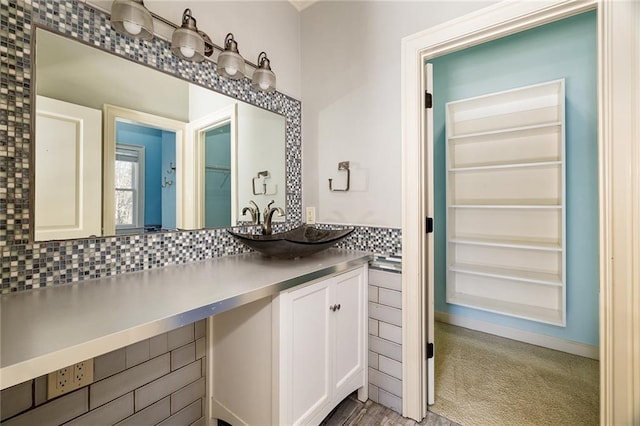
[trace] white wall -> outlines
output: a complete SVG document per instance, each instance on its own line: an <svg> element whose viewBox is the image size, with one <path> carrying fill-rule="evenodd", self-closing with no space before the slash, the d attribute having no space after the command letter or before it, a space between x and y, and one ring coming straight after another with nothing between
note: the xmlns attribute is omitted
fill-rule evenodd
<svg viewBox="0 0 640 426"><path fill-rule="evenodd" d="M400 49L401 38L486 6L494 2L466 1L424 1L418 2L333 1L317 3L301 12L302 55L303 135L303 206L316 206L318 222L401 227L401 182ZM332 177L336 187L342 187L344 172L337 172L338 161L351 161L352 175L352 190L348 192L329 192L327 179Z"/></svg>
<svg viewBox="0 0 640 426"><path fill-rule="evenodd" d="M288 1L267 0L261 1L145 0L144 4L152 12L176 24L180 24L184 8L190 8L200 30L208 34L215 44L222 46L227 33L232 32L236 41L240 52L246 60L255 63L260 52L265 51L270 59L272 68L277 78L277 90L297 99L301 99L300 50L300 14ZM170 41L172 30L165 25L155 22L155 33ZM86 0L86 2L106 11L110 12L112 0Z"/></svg>

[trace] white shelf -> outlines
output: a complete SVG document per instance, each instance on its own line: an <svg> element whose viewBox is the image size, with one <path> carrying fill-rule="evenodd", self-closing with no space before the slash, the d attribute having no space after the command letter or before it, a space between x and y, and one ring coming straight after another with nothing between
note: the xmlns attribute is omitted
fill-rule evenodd
<svg viewBox="0 0 640 426"><path fill-rule="evenodd" d="M449 208L461 209L465 208L476 209L545 209L560 210L563 206L559 205L547 204L456 204L454 205L449 205Z"/></svg>
<svg viewBox="0 0 640 426"><path fill-rule="evenodd" d="M564 80L558 80L539 84L452 102L447 103L447 138L453 138L457 136L494 133L505 131L520 131L532 128L559 123L564 126Z"/></svg>
<svg viewBox="0 0 640 426"><path fill-rule="evenodd" d="M513 317L530 320L555 325L564 325L563 314L558 310L522 304L507 303L487 297L472 296L463 294L456 294L449 297L447 301L449 303L481 310L501 314L505 314Z"/></svg>
<svg viewBox="0 0 640 426"><path fill-rule="evenodd" d="M498 278L553 286L560 287L563 285L561 276L556 274L528 271L504 268L482 265L460 264L449 265L449 271L463 273L481 276Z"/></svg>
<svg viewBox="0 0 640 426"><path fill-rule="evenodd" d="M538 162L516 163L500 164L479 166L463 167L457 167L448 169L451 172L457 172L480 171L498 170L507 169L511 169L526 168L535 167L558 166L562 166L563 163L560 161L536 161Z"/></svg>
<svg viewBox="0 0 640 426"><path fill-rule="evenodd" d="M489 136L495 136L504 135L512 133L519 133L534 130L546 130L552 128L557 128L563 125L559 122L553 122L551 123L545 123L536 125L524 126L512 128L506 128L490 131L479 132L475 133L463 134L447 137L451 141L455 141L465 139L470 139L483 138Z"/></svg>
<svg viewBox="0 0 640 426"><path fill-rule="evenodd" d="M558 325L565 324L566 286L565 215L564 80L550 82L447 103L447 120L446 178L447 196L447 302L526 319Z"/></svg>
<svg viewBox="0 0 640 426"><path fill-rule="evenodd" d="M562 252L562 247L557 243L549 243L526 240L515 240L497 239L474 237L475 238L454 237L449 240L449 243L464 245L472 245L490 247L494 247L509 248L527 250L534 250L558 252Z"/></svg>

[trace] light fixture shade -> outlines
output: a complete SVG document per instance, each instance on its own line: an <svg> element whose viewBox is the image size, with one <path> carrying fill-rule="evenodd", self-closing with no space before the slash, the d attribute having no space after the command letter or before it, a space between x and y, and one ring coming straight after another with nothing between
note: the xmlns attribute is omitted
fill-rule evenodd
<svg viewBox="0 0 640 426"><path fill-rule="evenodd" d="M225 50L218 55L217 66L217 73L222 76L230 79L239 80L243 78L245 74L245 61L239 53L237 46L232 33L229 33L225 39Z"/></svg>
<svg viewBox="0 0 640 426"><path fill-rule="evenodd" d="M172 36L171 51L177 56L182 59L195 62L200 62L204 59L205 51L205 42L202 36L199 32L196 26L196 21L191 15L190 9L186 9L183 14L183 19L182 26L174 31Z"/></svg>
<svg viewBox="0 0 640 426"><path fill-rule="evenodd" d="M174 54L182 59L195 62L201 62L204 58L204 41L198 32L183 28L180 28L175 30L172 36L172 40L171 49Z"/></svg>
<svg viewBox="0 0 640 426"><path fill-rule="evenodd" d="M134 38L145 40L151 40L154 34L153 25L153 19L150 11L144 7L143 0L115 0L112 6L110 22L114 29L118 32Z"/></svg>
<svg viewBox="0 0 640 426"><path fill-rule="evenodd" d="M251 85L253 89L267 92L271 92L275 91L276 85L276 77L270 67L270 62L265 52L261 52L258 58L258 67L253 73Z"/></svg>

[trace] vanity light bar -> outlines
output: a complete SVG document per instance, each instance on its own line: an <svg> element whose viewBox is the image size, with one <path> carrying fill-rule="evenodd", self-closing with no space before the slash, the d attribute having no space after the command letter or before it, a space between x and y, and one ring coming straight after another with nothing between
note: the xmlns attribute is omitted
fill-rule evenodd
<svg viewBox="0 0 640 426"><path fill-rule="evenodd" d="M254 69L251 85L253 89L268 92L275 91L276 78L269 65L269 61L266 57L266 53L261 52L258 58L258 65L245 59L240 55L232 33L227 34L224 47L216 45L206 33L197 29L195 19L188 8L184 10L181 27L145 8L141 0L116 0L123 10L133 9L144 12L146 20L156 19L174 29L172 37L171 46L172 52L181 59L197 62L202 61L206 57L210 57L215 49L219 50L216 72L221 76L231 79L241 79L245 77L244 64L248 65ZM123 14L122 10L118 11L112 10L112 25L117 31L133 37L142 37L127 30L133 25L127 21L128 27L124 27L118 21L113 19L118 13ZM151 33L146 39L151 39L154 33Z"/></svg>
<svg viewBox="0 0 640 426"><path fill-rule="evenodd" d="M177 24L159 15L152 11L149 11L153 19L157 20L170 27L175 30L181 27L177 25ZM205 40L205 44L209 44L212 48L216 49L221 52L225 50L224 48L210 41ZM245 63L255 69L257 69L260 67L258 65L244 58Z"/></svg>

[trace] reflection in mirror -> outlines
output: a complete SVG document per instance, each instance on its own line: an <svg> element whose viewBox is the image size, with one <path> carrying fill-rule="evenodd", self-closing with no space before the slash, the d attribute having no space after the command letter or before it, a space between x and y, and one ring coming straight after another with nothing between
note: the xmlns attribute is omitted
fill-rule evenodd
<svg viewBox="0 0 640 426"><path fill-rule="evenodd" d="M175 171L176 157L176 133L174 132L134 123L116 120L115 182L115 225L117 234L139 232L143 229L149 231L176 228L176 188L177 183Z"/></svg>
<svg viewBox="0 0 640 426"><path fill-rule="evenodd" d="M155 115L110 105L104 105L103 170L103 230L106 235L159 231L175 229L179 220L177 216L177 200L182 196L182 180L178 173L178 153L183 150L181 142L184 134L185 123Z"/></svg>
<svg viewBox="0 0 640 426"><path fill-rule="evenodd" d="M35 237L37 241L165 230L228 227L251 219L242 215L242 208L254 200L262 209L273 199L277 206L286 207L285 144L285 117L204 88L37 27L35 59L36 80L35 125ZM268 176L258 176L261 171L269 171Z"/></svg>
<svg viewBox="0 0 640 426"><path fill-rule="evenodd" d="M232 226L231 215L231 127L230 123L226 122L205 131L204 152L204 173L205 177L204 182L205 199L204 210L204 225L207 228Z"/></svg>
<svg viewBox="0 0 640 426"><path fill-rule="evenodd" d="M38 140L35 146L35 206L35 239L39 241L44 240L86 237L92 235L101 235L101 150L102 116L101 111L83 106L42 96L37 96L35 131Z"/></svg>

